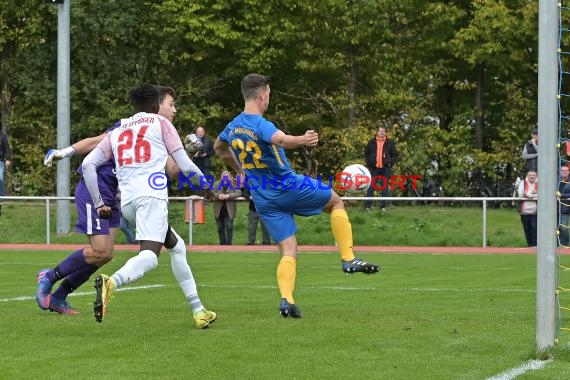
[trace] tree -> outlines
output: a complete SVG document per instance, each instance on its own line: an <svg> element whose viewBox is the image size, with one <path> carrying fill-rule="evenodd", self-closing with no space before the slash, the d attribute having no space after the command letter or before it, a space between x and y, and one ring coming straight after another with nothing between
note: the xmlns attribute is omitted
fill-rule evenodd
<svg viewBox="0 0 570 380"><path fill-rule="evenodd" d="M379 1L329 0L318 1L260 0L168 0L140 2L74 0L71 10L71 41L72 141L102 133L113 121L131 112L125 98L130 88L142 81L172 86L177 90L178 117L175 123L182 135L202 125L214 137L243 106L239 84L245 73L256 72L271 76L272 100L267 117L288 133L299 134L314 128L324 137L318 149L293 151L290 157L294 165L313 174L327 175L352 162L361 162L363 147L378 125L389 125L391 137L397 140L402 159L395 171L420 173L435 159L448 193L460 193L468 185L467 173L477 169L489 174L502 162L517 167L520 148L536 118L537 3L524 0L500 1L477 0L425 1L421 0ZM55 106L56 8L25 0L16 5L5 4L0 11L0 79L3 91L3 126L9 128L26 193L44 194L53 190L52 171L43 168L38 157L55 143Z"/></svg>
<svg viewBox="0 0 570 380"><path fill-rule="evenodd" d="M1 94L1 116L2 128L5 133L9 129L11 109L17 89L14 80L15 73L14 68L25 55L38 43L44 43L50 30L46 22L50 13L48 7L42 6L31 0L23 0L18 3L12 2L4 4L0 9L0 72Z"/></svg>

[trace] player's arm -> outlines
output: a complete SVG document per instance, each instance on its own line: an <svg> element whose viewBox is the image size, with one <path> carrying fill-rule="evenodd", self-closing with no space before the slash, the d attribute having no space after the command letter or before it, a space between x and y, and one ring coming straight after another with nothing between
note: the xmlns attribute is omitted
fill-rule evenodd
<svg viewBox="0 0 570 380"><path fill-rule="evenodd" d="M176 178L181 171L179 167L176 164L174 160L171 156L169 156L166 163L165 170L169 177L172 178Z"/></svg>
<svg viewBox="0 0 570 380"><path fill-rule="evenodd" d="M315 130L310 130L306 131L304 135L298 136L288 135L278 129L271 137L271 143L278 146L282 147L286 149L294 149L303 146L307 146L312 147L318 145L318 134Z"/></svg>
<svg viewBox="0 0 570 380"><path fill-rule="evenodd" d="M185 150L177 131L169 120L165 118L161 118L161 129L163 141L167 150L172 157L176 165L182 172L194 185L200 186L206 181L202 181L203 175L202 171L196 166L188 156ZM208 198L212 198L213 194L210 189L205 189L205 196Z"/></svg>
<svg viewBox="0 0 570 380"><path fill-rule="evenodd" d="M195 165L187 155L179 135L173 125L167 118L160 117L162 138L165 146L168 152L172 157L175 165L179 168L182 173L187 176L193 172L196 176L190 178L191 182L198 185L200 179L203 175L202 171ZM168 159L167 161L167 167L168 165ZM171 164L171 169L173 168Z"/></svg>
<svg viewBox="0 0 570 380"><path fill-rule="evenodd" d="M173 159L175 164L186 177L193 173L196 174L189 178L192 183L196 185L200 185L200 179L203 175L202 171L196 166L188 156L185 151L185 150L181 148L171 153Z"/></svg>
<svg viewBox="0 0 570 380"><path fill-rule="evenodd" d="M83 177L96 209L100 217L106 219L111 218L111 208L104 204L99 189L97 175L97 167L112 158L112 154L110 141L108 137L105 137L101 143L86 156L82 163Z"/></svg>
<svg viewBox="0 0 570 380"><path fill-rule="evenodd" d="M221 141L218 136L214 144L214 149L218 157L229 167L239 176L244 176L243 170L240 165L236 158L234 153L230 147L226 142Z"/></svg>
<svg viewBox="0 0 570 380"><path fill-rule="evenodd" d="M202 172L194 163L188 156L186 152L183 148L181 148L171 153L176 165L177 165L185 176L196 186L203 191L203 195L206 199L213 200L215 196L211 189L210 185L206 185L205 188L200 188L209 182L201 180L204 176Z"/></svg>
<svg viewBox="0 0 570 380"><path fill-rule="evenodd" d="M51 166L54 159L61 159L65 158L70 157L77 153L80 154L86 154L90 152L102 141L106 134L101 134L101 135L93 137L86 138L77 142L72 145L62 149L49 149L44 158L44 165Z"/></svg>

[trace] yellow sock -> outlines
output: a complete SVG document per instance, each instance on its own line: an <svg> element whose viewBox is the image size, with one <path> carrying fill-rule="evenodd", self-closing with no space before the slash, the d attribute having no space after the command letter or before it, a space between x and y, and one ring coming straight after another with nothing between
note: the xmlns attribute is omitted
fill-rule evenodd
<svg viewBox="0 0 570 380"><path fill-rule="evenodd" d="M282 298L286 298L289 303L294 303L293 294L295 284L296 274L296 259L290 256L283 256L280 261L277 268L277 275L278 285Z"/></svg>
<svg viewBox="0 0 570 380"><path fill-rule="evenodd" d="M344 209L336 209L331 212L331 226L333 235L339 248L340 255L342 260L349 261L353 260L355 256L353 252L353 245L352 228L346 212Z"/></svg>

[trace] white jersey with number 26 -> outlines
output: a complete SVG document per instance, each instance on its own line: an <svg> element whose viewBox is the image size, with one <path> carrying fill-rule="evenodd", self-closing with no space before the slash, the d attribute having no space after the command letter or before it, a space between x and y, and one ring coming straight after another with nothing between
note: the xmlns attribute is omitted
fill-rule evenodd
<svg viewBox="0 0 570 380"><path fill-rule="evenodd" d="M139 197L151 197L168 200L167 176L165 172L165 167L168 156L179 149L183 149L183 145L175 128L169 120L159 115L140 112L129 118L121 120L121 125L106 136L99 146L107 156L112 153L115 161L117 177L121 194L121 202L122 206Z"/></svg>

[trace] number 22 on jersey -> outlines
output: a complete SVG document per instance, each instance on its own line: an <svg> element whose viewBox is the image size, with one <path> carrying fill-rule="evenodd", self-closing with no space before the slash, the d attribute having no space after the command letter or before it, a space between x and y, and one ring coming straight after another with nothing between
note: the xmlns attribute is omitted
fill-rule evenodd
<svg viewBox="0 0 570 380"><path fill-rule="evenodd" d="M151 146L150 142L144 139L146 133L149 127L148 125L145 125L140 128L135 140L134 135L134 131L130 129L126 129L125 131L121 132L117 139L118 145L117 147L118 161L119 166L129 165L135 163L145 163L149 161L151 156Z"/></svg>
<svg viewBox="0 0 570 380"><path fill-rule="evenodd" d="M262 153L261 149L257 143L252 140L248 140L244 145L244 141L240 139L232 139L232 148L240 151L238 158L240 161L243 169L258 169L265 168L268 166L261 162ZM251 157L252 162L248 162L247 157ZM248 154L253 151L252 155Z"/></svg>

